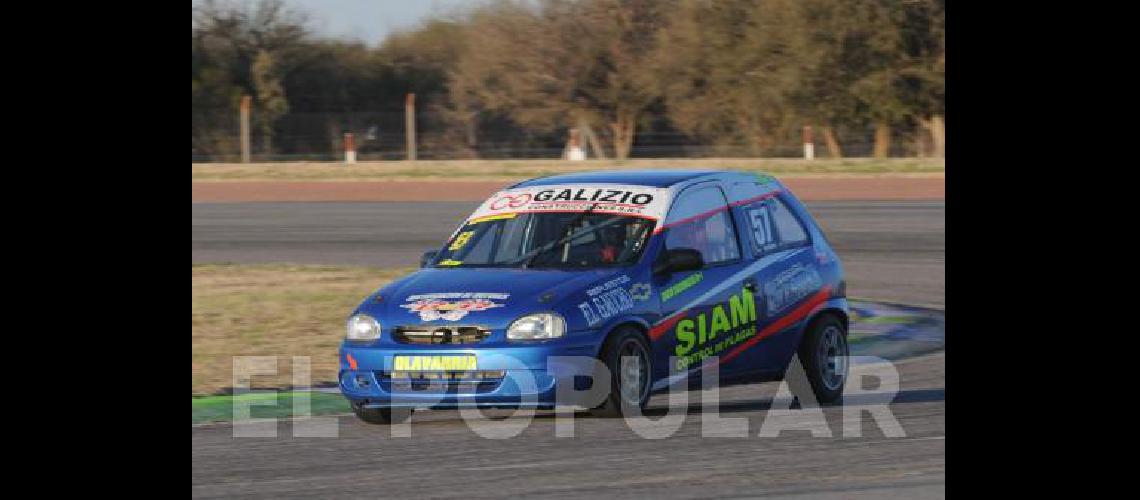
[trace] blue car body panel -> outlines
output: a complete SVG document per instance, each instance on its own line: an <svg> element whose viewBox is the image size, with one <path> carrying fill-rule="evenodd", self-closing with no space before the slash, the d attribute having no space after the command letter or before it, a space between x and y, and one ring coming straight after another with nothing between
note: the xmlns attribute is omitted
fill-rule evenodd
<svg viewBox="0 0 1140 500"><path fill-rule="evenodd" d="M341 392L354 403L367 407L552 406L558 383L578 383L576 376L592 371L587 361L598 356L608 334L621 325L634 325L645 334L651 349L653 390L661 390L680 380L694 380L702 365L716 355L722 383L779 379L798 347L806 325L824 312L848 319L843 270L838 258L808 211L781 183L769 176L722 171L664 170L577 173L523 181L510 188L573 184L638 185L669 189L674 203L688 191L716 185L728 201L719 210L726 212L738 239L739 255L737 259L695 271L655 275L651 265L664 250L667 234L676 223L661 219L636 264L579 270L560 268L424 268L393 282L365 298L352 314L369 314L381 324L381 339L365 342L345 341L339 349ZM479 372L498 372L502 375L458 381L403 382L385 378L399 355L424 356L473 355ZM461 325L479 326L491 332L485 339L473 344L401 344L392 333L396 327L424 327ZM788 247L759 248L755 242L767 237L757 230L773 209L770 200L775 198L801 222L807 240ZM555 340L511 341L505 336L510 323L524 315L554 311L566 320L566 335ZM479 301L457 321L430 312L430 301L459 299ZM621 308L597 303L600 292L621 289Z"/></svg>

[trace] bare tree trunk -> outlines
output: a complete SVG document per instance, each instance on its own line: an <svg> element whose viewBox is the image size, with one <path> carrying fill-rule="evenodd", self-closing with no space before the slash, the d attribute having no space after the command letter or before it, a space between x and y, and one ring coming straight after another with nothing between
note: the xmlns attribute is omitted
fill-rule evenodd
<svg viewBox="0 0 1140 500"><path fill-rule="evenodd" d="M944 124L941 115L935 115L927 120L919 119L920 126L928 132L933 146L933 156L941 158L945 156L945 149ZM920 135L920 140L925 140Z"/></svg>
<svg viewBox="0 0 1140 500"><path fill-rule="evenodd" d="M752 157L762 157L765 142L764 131L757 122L756 116L751 116L748 121L746 130L749 130L748 143L749 152Z"/></svg>
<svg viewBox="0 0 1140 500"><path fill-rule="evenodd" d="M614 136L614 143L615 155L618 160L624 160L628 158L632 147L633 137L635 129L636 119L635 114L627 112L619 112L616 121L610 125Z"/></svg>
<svg viewBox="0 0 1140 500"><path fill-rule="evenodd" d="M623 148L624 141L624 137L622 132L623 128L620 118L619 121L610 124L613 137L613 145L615 158L619 161L626 159L626 154Z"/></svg>
<svg viewBox="0 0 1140 500"><path fill-rule="evenodd" d="M934 149L934 156L941 158L945 158L945 136L944 121L942 115L934 115L931 119L931 132Z"/></svg>
<svg viewBox="0 0 1140 500"><path fill-rule="evenodd" d="M601 144L593 130L584 118L579 118L579 128L586 137L587 143L594 152L595 158L605 160L606 156Z"/></svg>
<svg viewBox="0 0 1140 500"><path fill-rule="evenodd" d="M823 134L828 152L830 157L834 159L840 159L843 157L840 145L831 126L826 125L822 127Z"/></svg>
<svg viewBox="0 0 1140 500"><path fill-rule="evenodd" d="M880 121L876 123L874 148L873 155L876 158L884 158L889 157L891 137L891 128L889 123L884 121Z"/></svg>
<svg viewBox="0 0 1140 500"><path fill-rule="evenodd" d="M927 137L921 132L916 132L913 137L914 141L914 150L916 157L923 158L927 156L926 145L926 141ZM918 122L925 128L921 119Z"/></svg>
<svg viewBox="0 0 1140 500"><path fill-rule="evenodd" d="M466 142L467 147L473 150L477 144L477 129L478 121L476 113L472 113L469 118L465 121L464 125Z"/></svg>
<svg viewBox="0 0 1140 500"><path fill-rule="evenodd" d="M267 161L272 161L271 156L273 153L273 137L272 133L267 131L263 135L263 141L262 148L264 153L267 157Z"/></svg>

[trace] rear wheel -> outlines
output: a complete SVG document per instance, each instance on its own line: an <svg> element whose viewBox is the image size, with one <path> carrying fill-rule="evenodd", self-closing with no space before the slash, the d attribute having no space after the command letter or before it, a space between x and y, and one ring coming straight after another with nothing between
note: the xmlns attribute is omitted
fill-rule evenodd
<svg viewBox="0 0 1140 500"><path fill-rule="evenodd" d="M820 404L836 403L841 397L848 374L849 358L846 329L838 318L829 315L813 323L807 331L799 349L799 356L816 400Z"/></svg>
<svg viewBox="0 0 1140 500"><path fill-rule="evenodd" d="M610 371L610 390L603 404L591 410L591 414L602 417L619 417L631 413L634 408L640 410L644 408L649 398L651 366L648 346L640 332L631 327L623 327L612 334L603 348L600 359ZM622 358L628 359L623 365Z"/></svg>
<svg viewBox="0 0 1140 500"><path fill-rule="evenodd" d="M366 408L361 405L353 403L352 409L356 417L362 421L370 424L379 425L389 424L393 422L402 422L408 419L411 413L411 409L372 408Z"/></svg>

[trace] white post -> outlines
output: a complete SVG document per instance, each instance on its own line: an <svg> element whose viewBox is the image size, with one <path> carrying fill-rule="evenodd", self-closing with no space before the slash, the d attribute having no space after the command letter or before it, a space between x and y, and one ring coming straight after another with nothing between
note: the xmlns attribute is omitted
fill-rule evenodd
<svg viewBox="0 0 1140 500"><path fill-rule="evenodd" d="M345 162L347 164L352 164L356 163L356 154L354 142L354 137L352 133L344 133Z"/></svg>
<svg viewBox="0 0 1140 500"><path fill-rule="evenodd" d="M250 163L251 159L250 122L251 96L246 95L241 97L240 106L240 129L239 134L241 161L243 163Z"/></svg>
<svg viewBox="0 0 1140 500"><path fill-rule="evenodd" d="M814 160L814 144L811 126L809 125L803 127L803 138L804 158L807 160Z"/></svg>
<svg viewBox="0 0 1140 500"><path fill-rule="evenodd" d="M408 161L416 161L416 141L415 118L415 93L408 93L406 96L406 155Z"/></svg>
<svg viewBox="0 0 1140 500"><path fill-rule="evenodd" d="M569 148L567 156L567 159L571 161L582 161L586 159L585 149L583 149L581 144L580 131L576 129L570 129Z"/></svg>

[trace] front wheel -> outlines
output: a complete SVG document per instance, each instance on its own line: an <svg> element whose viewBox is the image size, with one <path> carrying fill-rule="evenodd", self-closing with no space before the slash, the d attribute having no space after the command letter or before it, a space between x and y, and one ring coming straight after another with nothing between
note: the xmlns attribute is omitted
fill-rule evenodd
<svg viewBox="0 0 1140 500"><path fill-rule="evenodd" d="M829 315L813 323L805 334L798 353L815 398L819 404L828 404L837 402L841 397L848 374L849 358L847 339L847 332L841 321L833 316Z"/></svg>
<svg viewBox="0 0 1140 500"><path fill-rule="evenodd" d="M600 359L610 371L610 387L609 392L603 404L591 410L591 414L600 417L619 417L632 413L635 408L639 411L644 408L649 398L651 369L649 349L642 335L633 327L623 327L611 335L602 350Z"/></svg>

